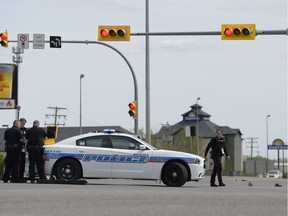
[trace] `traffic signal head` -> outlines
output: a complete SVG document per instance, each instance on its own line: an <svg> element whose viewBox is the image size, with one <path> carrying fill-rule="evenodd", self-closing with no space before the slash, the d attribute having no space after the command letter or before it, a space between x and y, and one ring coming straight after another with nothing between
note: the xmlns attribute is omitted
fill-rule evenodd
<svg viewBox="0 0 288 216"><path fill-rule="evenodd" d="M221 39L224 40L255 40L256 32L256 25L254 24L223 24L221 28Z"/></svg>
<svg viewBox="0 0 288 216"><path fill-rule="evenodd" d="M47 126L47 130L46 128L47 134L47 138L51 138L56 139L58 134L58 126Z"/></svg>
<svg viewBox="0 0 288 216"><path fill-rule="evenodd" d="M137 103L138 102L134 101L128 104L129 107L129 111L128 112L130 116L134 119L137 119Z"/></svg>
<svg viewBox="0 0 288 216"><path fill-rule="evenodd" d="M130 26L99 26L98 29L98 41L129 41L130 39Z"/></svg>
<svg viewBox="0 0 288 216"><path fill-rule="evenodd" d="M8 47L8 35L7 30L6 32L0 33L1 43L0 41L1 45L1 46L6 47Z"/></svg>

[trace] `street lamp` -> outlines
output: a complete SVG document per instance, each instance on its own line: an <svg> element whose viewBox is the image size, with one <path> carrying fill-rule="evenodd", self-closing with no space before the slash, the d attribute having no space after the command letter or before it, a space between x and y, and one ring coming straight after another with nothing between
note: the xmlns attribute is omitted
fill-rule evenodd
<svg viewBox="0 0 288 216"><path fill-rule="evenodd" d="M80 77L80 134L82 134L82 78L84 78L84 74L81 74Z"/></svg>
<svg viewBox="0 0 288 216"><path fill-rule="evenodd" d="M267 147L267 151L266 166L266 175L268 172L268 118L272 116L271 115L267 115L266 118L266 137Z"/></svg>
<svg viewBox="0 0 288 216"><path fill-rule="evenodd" d="M198 156L200 154L199 147L200 149L199 144L199 117L198 113L199 109L198 106L199 108L198 102L200 99L200 97L198 97L197 100L197 112L196 121L197 133L196 137L197 143L197 152Z"/></svg>

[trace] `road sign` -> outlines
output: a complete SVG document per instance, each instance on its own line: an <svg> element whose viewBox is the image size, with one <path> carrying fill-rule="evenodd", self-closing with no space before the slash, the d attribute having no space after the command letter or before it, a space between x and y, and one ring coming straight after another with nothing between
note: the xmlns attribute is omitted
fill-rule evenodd
<svg viewBox="0 0 288 216"><path fill-rule="evenodd" d="M16 104L14 99L0 99L0 109L14 109L16 108Z"/></svg>
<svg viewBox="0 0 288 216"><path fill-rule="evenodd" d="M20 48L25 49L29 49L29 34L18 34L17 37L17 46Z"/></svg>
<svg viewBox="0 0 288 216"><path fill-rule="evenodd" d="M50 48L61 48L61 36L50 36Z"/></svg>
<svg viewBox="0 0 288 216"><path fill-rule="evenodd" d="M268 149L271 150L280 150L278 149L283 150L287 150L288 149L288 145L268 145Z"/></svg>
<svg viewBox="0 0 288 216"><path fill-rule="evenodd" d="M45 34L33 34L33 49L44 49L45 47Z"/></svg>

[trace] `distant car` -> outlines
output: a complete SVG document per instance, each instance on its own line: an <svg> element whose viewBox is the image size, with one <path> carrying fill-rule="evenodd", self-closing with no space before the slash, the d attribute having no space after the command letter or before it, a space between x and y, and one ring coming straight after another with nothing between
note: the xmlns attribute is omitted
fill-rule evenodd
<svg viewBox="0 0 288 216"><path fill-rule="evenodd" d="M279 170L270 170L267 175L268 178L282 178L283 176L282 172Z"/></svg>
<svg viewBox="0 0 288 216"><path fill-rule="evenodd" d="M51 145L45 145L45 169L46 175L54 176L58 179L75 180L83 178L103 179L108 178L160 180L167 186L180 187L188 181L198 181L204 177L205 169L204 158L193 154L181 152L157 149L134 135L107 130L102 132L89 133L72 137L61 141Z"/></svg>

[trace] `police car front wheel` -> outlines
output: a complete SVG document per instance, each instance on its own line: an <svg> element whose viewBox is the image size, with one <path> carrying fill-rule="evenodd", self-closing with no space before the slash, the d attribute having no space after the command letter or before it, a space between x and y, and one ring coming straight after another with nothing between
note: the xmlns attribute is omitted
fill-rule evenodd
<svg viewBox="0 0 288 216"><path fill-rule="evenodd" d="M162 180L165 185L173 187L180 187L186 183L188 177L188 173L187 170L183 164L177 162L173 162L168 164L163 168L162 176Z"/></svg>

